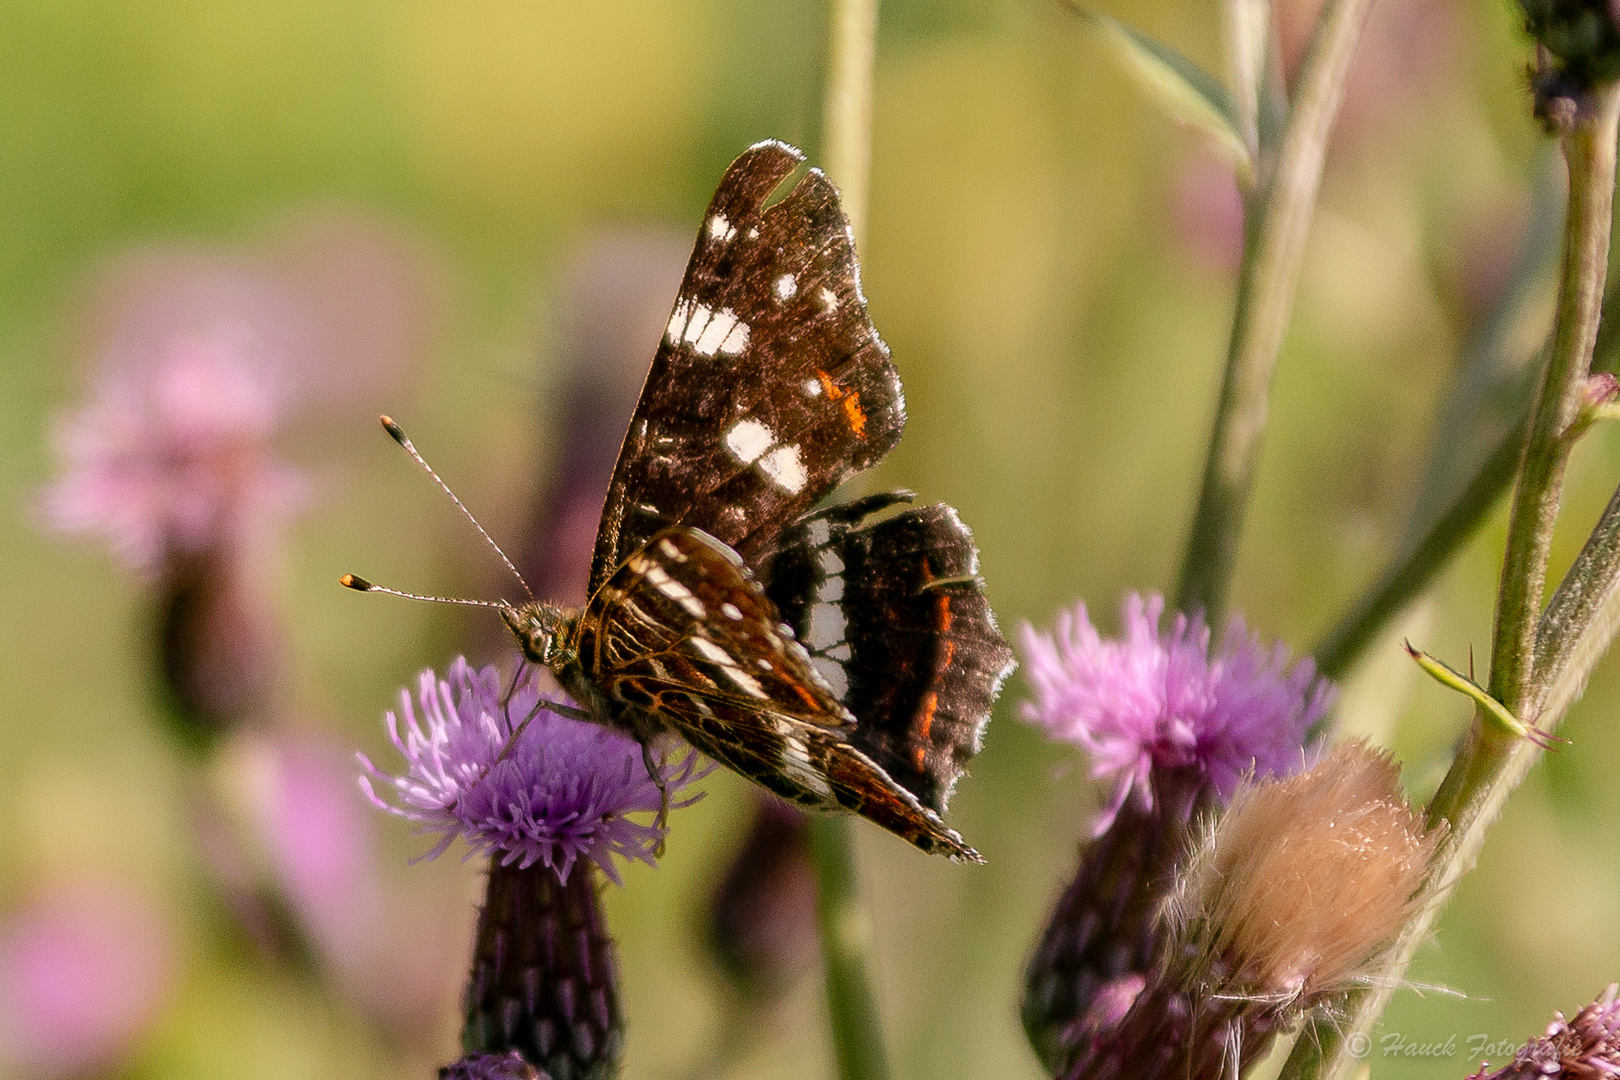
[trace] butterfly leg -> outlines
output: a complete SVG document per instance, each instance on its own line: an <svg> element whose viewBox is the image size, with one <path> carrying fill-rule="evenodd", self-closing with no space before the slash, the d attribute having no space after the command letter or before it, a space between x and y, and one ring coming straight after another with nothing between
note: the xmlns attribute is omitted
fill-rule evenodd
<svg viewBox="0 0 1620 1080"><path fill-rule="evenodd" d="M664 852L668 813L670 808L670 799L668 787L663 775L662 763L654 761L650 742L643 740L641 744L644 766L649 777L658 789L660 794L660 806L656 822L660 837L655 857L661 858Z"/></svg>

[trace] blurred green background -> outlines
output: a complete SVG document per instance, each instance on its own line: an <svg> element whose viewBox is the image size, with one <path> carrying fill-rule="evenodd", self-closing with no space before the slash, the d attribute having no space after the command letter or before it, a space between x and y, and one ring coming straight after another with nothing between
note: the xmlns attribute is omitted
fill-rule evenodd
<svg viewBox="0 0 1620 1080"><path fill-rule="evenodd" d="M51 419L83 397L94 299L111 266L158 245L259 259L309 215L368 221L411 266L414 367L287 438L282 452L317 478L318 501L293 527L274 595L291 643L286 713L392 765L378 719L417 670L489 639L478 615L345 593L334 580L347 570L407 589L489 596L490 555L369 419L381 407L395 415L496 536L511 538L558 452L559 310L567 258L600 229L639 225L692 234L723 166L750 142L775 135L816 151L825 10L796 0L357 2L7 0L0 9L0 566L0 915L63 880L108 876L139 888L171 931L174 971L157 1017L111 1071L119 1077L419 1077L455 1054L455 981L479 888L475 862L405 867L427 844L391 820L382 829L390 887L440 897L412 948L451 957L433 1018L401 1035L304 973L245 948L201 879L187 765L155 721L144 589L93 545L47 536L33 507L52 474ZM872 314L906 383L909 432L872 481L955 503L978 535L989 592L1008 633L1082 597L1110 627L1122 592L1171 586L1199 470L1231 311L1235 233L1230 184L1200 137L1169 122L1069 15L1047 0L887 0L878 42L870 229L862 260ZM1523 239L1548 144L1528 117L1524 45L1505 0L1379 0L1336 131L1240 563L1234 603L1258 629L1305 651L1399 541L1429 451L1431 425L1463 340ZM898 1077L1037 1077L1016 1018L1021 965L1097 799L1076 758L1020 724L1015 675L951 820L990 860L982 869L929 860L873 827L857 830L877 927L883 1014ZM1620 836L1611 815L1618 670L1602 668L1564 730L1573 744L1540 765L1514 800L1411 978L1459 993L1402 992L1384 1025L1408 1044L1455 1042L1450 1057L1371 1056L1375 1077L1462 1077L1471 1035L1518 1043L1620 976ZM743 782L712 776L707 800L679 815L661 868L632 868L605 901L622 943L631 1077L678 1076L698 1064L728 1003L695 934L707 893L745 819ZM1401 632L1457 666L1486 651L1503 524L1500 511L1345 692L1344 722L1394 745L1415 796L1428 796L1467 717L1463 701L1417 679L1396 647ZM811 1078L831 1074L818 988L811 977L730 1076ZM1561 574L1612 489L1620 443L1600 430L1575 454L1554 571ZM1174 0L1116 0L1105 7L1218 70L1218 8ZM1281 0L1288 55L1296 59L1313 13L1304 0ZM1532 344L1545 323L1545 301L1519 336Z"/></svg>

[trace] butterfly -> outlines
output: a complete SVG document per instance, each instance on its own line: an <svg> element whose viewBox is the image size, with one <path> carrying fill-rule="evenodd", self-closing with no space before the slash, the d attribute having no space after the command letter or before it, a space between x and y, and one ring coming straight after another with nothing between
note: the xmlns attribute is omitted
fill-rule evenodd
<svg viewBox="0 0 1620 1080"><path fill-rule="evenodd" d="M891 492L817 509L836 486L882 459L898 441L906 416L899 378L867 314L851 232L832 182L812 168L777 201L766 203L805 157L783 142L754 144L727 168L705 215L688 268L617 460L596 541L583 609L539 601L497 605L527 659L548 668L590 719L630 733L646 747L670 731L735 772L804 807L857 813L929 852L968 862L984 860L941 820L953 787L981 743L992 705L1015 662L983 593L972 535L948 505L910 507L911 492Z"/></svg>

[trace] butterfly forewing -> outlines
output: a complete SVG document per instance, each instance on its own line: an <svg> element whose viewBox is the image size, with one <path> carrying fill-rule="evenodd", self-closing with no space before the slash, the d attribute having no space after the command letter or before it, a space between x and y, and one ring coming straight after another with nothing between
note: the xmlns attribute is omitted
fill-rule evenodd
<svg viewBox="0 0 1620 1080"><path fill-rule="evenodd" d="M856 725L787 626L780 623L776 607L729 548L696 529L678 526L663 530L627 560L592 599L578 625L577 650L585 674L618 713L616 720L645 739L662 730L674 730L705 753L788 799L810 807L858 812L929 851L975 861L979 857L929 809L851 742Z"/></svg>
<svg viewBox="0 0 1620 1080"><path fill-rule="evenodd" d="M818 170L811 170L782 199L767 207L766 200L804 159L798 151L776 141L751 147L729 167L708 209L683 283L616 465L593 558L590 586L592 594L659 530L677 523L699 528L721 540L754 566L774 547L781 530L851 476L881 459L898 440L905 420L899 379L868 317L852 240L834 187Z"/></svg>
<svg viewBox="0 0 1620 1080"><path fill-rule="evenodd" d="M785 532L767 571L767 592L810 655L813 667L858 721L849 741L928 807L942 814L956 781L982 743L982 735L1000 686L1013 667L1012 652L999 632L978 578L978 558L971 534L951 507L939 505L907 509L890 517L868 520L877 512L910 500L910 493L890 493L835 507L806 518Z"/></svg>

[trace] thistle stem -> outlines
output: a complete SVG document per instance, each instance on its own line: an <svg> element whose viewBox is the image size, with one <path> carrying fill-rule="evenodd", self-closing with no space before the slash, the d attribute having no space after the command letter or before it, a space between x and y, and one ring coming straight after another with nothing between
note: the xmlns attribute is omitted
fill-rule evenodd
<svg viewBox="0 0 1620 1080"><path fill-rule="evenodd" d="M828 1011L840 1080L886 1080L890 1076L869 962L872 938L871 920L862 902L855 870L853 840L847 818L819 815L812 818L810 828L811 849L818 880L818 925L823 945Z"/></svg>
<svg viewBox="0 0 1620 1080"><path fill-rule="evenodd" d="M840 1080L887 1080L889 1071L870 964L873 925L861 898L849 819L818 815L810 820L809 837L818 886L817 915L823 954L829 1022ZM838 184L857 250L865 238L870 160L873 73L878 0L832 0L827 83L825 87L822 161L827 174Z"/></svg>
<svg viewBox="0 0 1620 1080"><path fill-rule="evenodd" d="M1289 121L1280 143L1275 167L1257 198L1248 200L1248 226L1226 368L1197 506L1177 592L1178 609L1202 609L1213 625L1223 616L1266 421L1272 377L1288 324L1321 175L1328 136L1342 100L1346 73L1372 0L1326 0L1301 75Z"/></svg>
<svg viewBox="0 0 1620 1080"><path fill-rule="evenodd" d="M873 73L879 0L832 0L828 64L828 79L823 106L823 135L822 160L826 172L839 185L845 214L849 219L858 249L864 240L870 168Z"/></svg>
<svg viewBox="0 0 1620 1080"><path fill-rule="evenodd" d="M1559 713L1528 714L1541 692L1532 676L1557 677L1555 670L1536 671L1538 617L1544 588L1546 560L1570 444L1568 429L1578 413L1595 337L1607 266L1620 112L1620 86L1608 86L1598 93L1592 113L1580 119L1562 140L1571 184L1558 306L1548 366L1531 413L1503 565L1489 689L1516 717L1551 732L1574 695L1558 696ZM1299 1039L1281 1080L1347 1076L1363 1063L1347 1051L1350 1034L1369 1030L1447 901L1454 885L1474 864L1486 834L1508 797L1542 752L1535 743L1482 724L1477 715L1447 775L1426 810L1430 824L1449 827L1424 906L1402 932L1392 952L1392 966L1377 988L1352 993L1335 1024L1314 1023ZM1544 657L1555 651L1543 642Z"/></svg>

